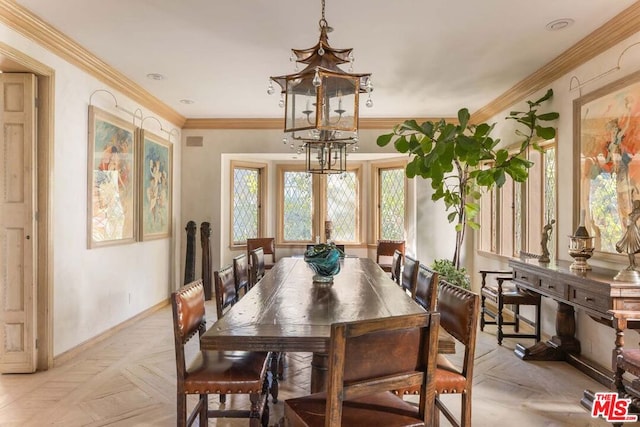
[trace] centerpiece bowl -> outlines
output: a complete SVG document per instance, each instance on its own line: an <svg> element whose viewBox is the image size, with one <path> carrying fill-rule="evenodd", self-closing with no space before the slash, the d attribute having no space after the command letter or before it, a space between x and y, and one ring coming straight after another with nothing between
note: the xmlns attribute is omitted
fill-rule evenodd
<svg viewBox="0 0 640 427"><path fill-rule="evenodd" d="M340 263L341 251L336 248L335 244L329 243L331 244L317 244L305 251L304 255L304 259L316 274L313 277L313 282L320 284L331 284L333 281L333 277L340 272Z"/></svg>

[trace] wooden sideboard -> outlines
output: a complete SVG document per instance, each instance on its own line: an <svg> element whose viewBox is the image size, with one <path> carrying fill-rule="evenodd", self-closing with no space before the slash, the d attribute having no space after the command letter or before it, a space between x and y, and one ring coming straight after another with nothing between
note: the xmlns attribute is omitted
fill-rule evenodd
<svg viewBox="0 0 640 427"><path fill-rule="evenodd" d="M610 367L602 367L581 356L580 342L575 336L576 325L575 308L582 310L595 320L610 327L612 326L612 316L608 311L613 309L626 310L640 310L640 285L632 283L613 281L617 271L594 267L588 272L579 272L570 270L570 262L562 261L546 264L540 263L535 259L513 259L508 262L513 271L515 283L520 287L553 299L557 302L556 321L556 334L546 342L540 342L528 348L518 344L515 351L516 355L525 360L565 360L609 388L613 377ZM613 351L615 340L613 330L610 345Z"/></svg>

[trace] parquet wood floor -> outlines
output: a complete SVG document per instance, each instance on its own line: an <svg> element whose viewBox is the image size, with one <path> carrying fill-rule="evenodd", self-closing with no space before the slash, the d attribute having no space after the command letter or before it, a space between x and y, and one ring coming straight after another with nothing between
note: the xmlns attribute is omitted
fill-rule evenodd
<svg viewBox="0 0 640 427"><path fill-rule="evenodd" d="M48 371L25 375L0 375L0 426L32 427L47 426L175 426L175 366L170 306L166 306L132 326L93 346L82 354ZM473 391L473 427L481 427L501 424L522 427L555 426L603 426L609 424L593 418L578 404L584 389L604 391L602 386L568 365L560 362L524 362L515 357L512 350L516 343L508 340L503 347L497 347L495 334L479 333ZM280 402L271 405L271 424L282 418L283 399L305 394L309 390L310 354L290 352L287 356L286 379L280 385ZM209 425L233 427L249 425L246 420L223 420L210 421ZM227 405L247 407L247 398L228 395ZM208 302L208 318L215 319L215 306ZM458 396L446 396L448 401L458 409ZM211 397L211 406L219 405L217 397ZM449 424L442 417L441 425L445 427Z"/></svg>

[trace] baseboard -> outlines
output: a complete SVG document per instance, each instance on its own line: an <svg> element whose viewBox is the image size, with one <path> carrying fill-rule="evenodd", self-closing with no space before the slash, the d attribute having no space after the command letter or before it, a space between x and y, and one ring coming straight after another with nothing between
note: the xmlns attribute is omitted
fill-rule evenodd
<svg viewBox="0 0 640 427"><path fill-rule="evenodd" d="M61 365L77 356L91 347L99 343L112 336L123 329L145 318L169 304L169 299L165 299L131 318L123 322L76 346L54 357L53 362L53 368Z"/></svg>

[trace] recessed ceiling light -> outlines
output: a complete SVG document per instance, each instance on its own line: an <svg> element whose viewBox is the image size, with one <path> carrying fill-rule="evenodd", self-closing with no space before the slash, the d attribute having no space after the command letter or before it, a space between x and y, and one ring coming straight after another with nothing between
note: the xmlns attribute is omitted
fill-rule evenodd
<svg viewBox="0 0 640 427"><path fill-rule="evenodd" d="M190 104L194 104L196 102L190 99L181 99L179 102L183 104L190 105Z"/></svg>
<svg viewBox="0 0 640 427"><path fill-rule="evenodd" d="M157 73L150 73L145 76L148 78L154 80L162 80L166 77L164 75Z"/></svg>
<svg viewBox="0 0 640 427"><path fill-rule="evenodd" d="M550 31L557 31L562 30L569 27L570 26L574 23L574 20L570 18L561 18L563 19L558 19L550 22L546 25L546 29Z"/></svg>

